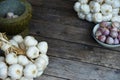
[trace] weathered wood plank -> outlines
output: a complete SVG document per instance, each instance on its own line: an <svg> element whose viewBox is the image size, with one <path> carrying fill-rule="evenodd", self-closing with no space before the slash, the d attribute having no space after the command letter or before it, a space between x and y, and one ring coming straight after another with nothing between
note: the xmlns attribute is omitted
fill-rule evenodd
<svg viewBox="0 0 120 80"><path fill-rule="evenodd" d="M51 56L59 57L64 58L71 60L75 60L84 62L88 63L95 64L108 67L120 69L120 53L115 51L108 50L99 48L86 45L81 44L77 44L64 41L58 40L47 38L46 38L35 36L37 40L42 41L47 41L49 45L49 50L48 54Z"/></svg>
<svg viewBox="0 0 120 80"><path fill-rule="evenodd" d="M74 61L63 59L52 57L50 57L50 63L48 67L45 72L45 74L48 74L60 77L67 78L71 80L120 80L120 72L119 70L107 68L99 66L88 64L75 61Z"/></svg>
<svg viewBox="0 0 120 80"><path fill-rule="evenodd" d="M66 80L68 79L64 79L51 76L47 75L42 75L41 77L34 79L37 80Z"/></svg>

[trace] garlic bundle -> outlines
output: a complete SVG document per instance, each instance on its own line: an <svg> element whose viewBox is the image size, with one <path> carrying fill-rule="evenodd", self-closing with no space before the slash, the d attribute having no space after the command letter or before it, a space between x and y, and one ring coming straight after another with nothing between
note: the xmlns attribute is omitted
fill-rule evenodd
<svg viewBox="0 0 120 80"><path fill-rule="evenodd" d="M49 63L49 59L46 53L47 53L48 47L48 46L47 42L43 41L38 43L38 42L35 38L31 36L26 36L24 39L21 35L17 35L15 36L10 40L9 41L4 33L0 33L0 47L2 51L3 49L5 56L0 56L0 79L5 80L32 80L37 77L40 77L43 73Z"/></svg>
<svg viewBox="0 0 120 80"><path fill-rule="evenodd" d="M98 23L104 21L115 21L120 22L119 15L120 4L120 0L78 0L74 5L74 9L77 13L79 18L84 20L85 19L90 22L93 22Z"/></svg>

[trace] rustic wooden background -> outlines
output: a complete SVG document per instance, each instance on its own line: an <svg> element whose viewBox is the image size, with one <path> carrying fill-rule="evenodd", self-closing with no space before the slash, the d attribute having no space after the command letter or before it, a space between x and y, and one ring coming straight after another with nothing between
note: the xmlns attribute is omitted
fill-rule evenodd
<svg viewBox="0 0 120 80"><path fill-rule="evenodd" d="M29 0L33 7L33 17L30 24L30 35L34 36L40 41L44 40L48 42L49 44L49 49L48 54L50 58L50 63L45 71L45 72L40 78L34 79L37 80L120 80L120 47L118 48L111 49L105 48L97 44L95 40L93 39L91 35L93 27L96 24L85 21L79 19L73 9L73 7L74 3L78 0L43 0L43 4L41 7L41 0Z"/></svg>

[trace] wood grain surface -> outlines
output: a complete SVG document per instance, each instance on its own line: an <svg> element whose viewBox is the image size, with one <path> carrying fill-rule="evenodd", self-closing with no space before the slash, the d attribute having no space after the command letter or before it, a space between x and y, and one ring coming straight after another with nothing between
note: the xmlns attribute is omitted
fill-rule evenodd
<svg viewBox="0 0 120 80"><path fill-rule="evenodd" d="M77 15L73 9L73 7L74 3L78 0L31 0L27 0L32 4L33 10L33 17L30 24L29 29L30 27L30 35L35 36L38 41L47 41L49 45L48 55L50 58L50 63L45 71L45 72L41 77L34 79L37 80L120 80L120 47L116 48L107 48L103 47L100 45L93 39L92 34L92 30L95 25L95 24L78 18Z"/></svg>

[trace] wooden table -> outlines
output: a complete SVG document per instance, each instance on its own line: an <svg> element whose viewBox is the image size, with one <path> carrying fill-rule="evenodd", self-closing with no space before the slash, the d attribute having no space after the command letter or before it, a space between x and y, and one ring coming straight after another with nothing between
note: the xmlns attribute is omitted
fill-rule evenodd
<svg viewBox="0 0 120 80"><path fill-rule="evenodd" d="M120 80L120 47L118 48L111 49L105 48L101 46L93 39L91 35L93 27L96 24L85 21L79 19L73 9L73 7L74 3L78 0L43 0L43 4L44 5L40 6L41 2L41 0L29 0L31 3L33 7L33 17L30 26L30 35L34 36L40 41L44 40L48 42L49 44L49 49L48 54L50 58L50 63L44 73L40 78L34 79L37 80Z"/></svg>

